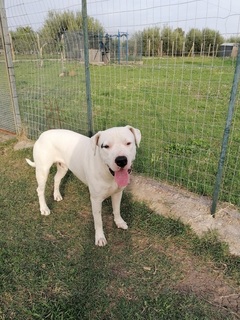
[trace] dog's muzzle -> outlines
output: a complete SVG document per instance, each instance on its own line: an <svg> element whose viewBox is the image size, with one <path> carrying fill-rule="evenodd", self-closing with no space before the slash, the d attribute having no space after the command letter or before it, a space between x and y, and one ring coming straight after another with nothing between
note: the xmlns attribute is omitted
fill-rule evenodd
<svg viewBox="0 0 240 320"><path fill-rule="evenodd" d="M115 174L115 173L110 167L109 170L113 177ZM132 168L129 168L128 170L128 174L131 174L132 170Z"/></svg>

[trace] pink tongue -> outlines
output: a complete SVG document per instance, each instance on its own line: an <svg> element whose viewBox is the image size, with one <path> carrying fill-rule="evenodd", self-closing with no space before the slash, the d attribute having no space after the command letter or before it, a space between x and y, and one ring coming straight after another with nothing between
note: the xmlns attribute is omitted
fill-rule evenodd
<svg viewBox="0 0 240 320"><path fill-rule="evenodd" d="M124 187L128 185L129 181L129 177L128 170L121 169L121 170L115 172L114 176L115 180L119 187Z"/></svg>

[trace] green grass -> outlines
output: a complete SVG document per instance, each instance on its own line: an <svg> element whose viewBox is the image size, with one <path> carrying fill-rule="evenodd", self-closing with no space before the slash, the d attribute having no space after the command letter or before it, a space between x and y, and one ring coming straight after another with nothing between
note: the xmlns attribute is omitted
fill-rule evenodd
<svg viewBox="0 0 240 320"><path fill-rule="evenodd" d="M136 65L126 66L122 65L90 66L94 128L95 131L118 125L130 124L139 128L142 132L142 140L134 170L149 176L183 186L200 194L212 196L230 95L235 65L231 59L209 58L189 58L159 58L143 59L143 65ZM43 68L39 67L38 61L31 62L22 60L15 63L15 69L20 109L26 130L30 138L37 138L41 131L54 127L67 128L87 134L87 112L84 77L84 66L76 62L65 62L64 67L67 71L75 71L76 76L58 77L64 68L60 61L44 61ZM240 205L239 194L240 164L238 160L239 156L239 130L240 120L237 107L234 117L234 128L231 132L228 155L223 177L220 199Z"/></svg>
<svg viewBox="0 0 240 320"><path fill-rule="evenodd" d="M218 241L215 234L208 233L205 237L199 238L186 226L179 221L157 215L146 206L133 201L130 194L125 192L122 203L122 215L129 225L129 229L125 231L115 228L109 199L104 203L103 210L104 227L108 242L104 248L99 248L94 245L94 230L87 188L69 173L61 187L64 198L62 202L54 202L52 196L52 182L55 169L51 170L46 193L47 201L52 211L51 216L43 217L39 213L34 170L25 163L25 157L31 157L32 150L13 151L14 141L0 144L0 259L0 319L93 319L114 319L119 320L134 319L234 319L234 307L222 308L213 299L213 295L218 293L220 280L222 288L237 290L240 283L240 259L230 255L227 246Z"/></svg>
<svg viewBox="0 0 240 320"><path fill-rule="evenodd" d="M87 133L87 123L86 100L84 74L84 66L74 63L69 65L69 71L73 71L77 69L76 75L67 78L58 76L62 73L63 68L60 61L44 61L43 67L40 67L37 60L35 61L19 61L15 63L15 71L17 82L18 97L23 124L27 133L30 138L34 139L43 131L50 128L68 128L83 133Z"/></svg>

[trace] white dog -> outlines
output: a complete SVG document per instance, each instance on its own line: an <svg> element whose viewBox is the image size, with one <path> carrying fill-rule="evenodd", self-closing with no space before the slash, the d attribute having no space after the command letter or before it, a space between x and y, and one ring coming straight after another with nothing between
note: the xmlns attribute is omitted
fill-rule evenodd
<svg viewBox="0 0 240 320"><path fill-rule="evenodd" d="M95 244L99 246L104 246L107 242L103 230L101 210L102 211L102 201L111 195L114 218L114 220L118 228L127 229L127 225L120 215L120 205L123 189L129 182L129 175L131 171L131 167L136 154L136 144L138 147L141 139L141 131L130 126L124 127L115 127L96 133L93 137L89 138L80 134L68 130L58 129L49 130L41 134L34 146L33 151L34 162L26 159L27 163L36 169L36 177L38 184L37 192L39 197L40 211L42 215L49 215L50 211L45 200L45 187L50 167L55 163L57 164L57 172L54 178L54 199L58 201L62 200L59 188L61 180L65 175L69 169L84 183L88 186L89 189L95 228Z"/></svg>

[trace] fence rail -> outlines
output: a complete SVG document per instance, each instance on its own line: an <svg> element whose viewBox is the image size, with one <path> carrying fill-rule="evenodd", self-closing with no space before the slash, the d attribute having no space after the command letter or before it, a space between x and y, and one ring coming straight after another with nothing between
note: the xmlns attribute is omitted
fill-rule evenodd
<svg viewBox="0 0 240 320"><path fill-rule="evenodd" d="M240 125L238 84L234 84L234 92L232 91L233 79L239 76L239 62L236 58L239 42L236 18L240 13L230 0L229 12L234 9L234 14L225 17L219 2L215 4L215 15L209 13L214 1L209 6L204 13L198 10L198 1L162 5L158 4L151 6L144 1L130 2L125 7L119 3L112 7L113 1L90 1L86 9L86 1L73 1L72 7L68 7L60 0L56 8L54 1L43 2L33 6L34 1L26 3L9 0L5 8L3 0L0 0L1 6L0 16L2 22L6 10L9 28L5 26L0 39L0 68L7 67L10 90L0 90L0 105L7 106L15 125L10 130L18 132L23 129L29 138L36 139L42 131L51 128L66 128L89 135L97 131L113 126L131 124L141 129L143 138L135 165L135 170L149 176L181 186L203 195L214 196L213 215L216 209L217 199L240 206L240 160ZM231 116L231 126L225 127L228 116L229 100L235 108ZM0 108L0 125L2 129L7 116L5 110ZM227 135L227 144L224 144L224 163L221 151L224 130ZM210 29L212 25L221 27L225 24L225 30ZM168 15L162 13L168 9ZM51 4L54 11L49 11ZM6 59L2 58L4 50ZM22 14L18 14L21 7ZM216 19L213 24L213 15Z"/></svg>

